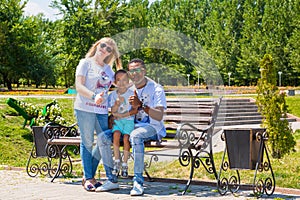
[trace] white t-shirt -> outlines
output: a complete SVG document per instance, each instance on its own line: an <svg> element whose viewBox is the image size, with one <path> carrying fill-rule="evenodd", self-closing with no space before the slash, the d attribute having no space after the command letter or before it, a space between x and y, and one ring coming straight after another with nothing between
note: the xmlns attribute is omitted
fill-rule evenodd
<svg viewBox="0 0 300 200"><path fill-rule="evenodd" d="M96 64L93 60L88 58L89 59L81 59L76 69L76 76L81 76L85 77L85 87L90 90L96 93L96 94L100 93L104 90L106 99L107 99L109 90L114 80L114 72L109 65L106 64L102 67ZM101 114L108 114L108 100L103 101L100 105L95 104L93 100L80 95L78 92L74 104L74 109Z"/></svg>
<svg viewBox="0 0 300 200"><path fill-rule="evenodd" d="M125 93L120 96L124 97L124 100L119 107L117 112L121 114L127 112L131 110L131 105L129 104L129 100L128 100L130 96L134 95L134 94L133 90L129 88ZM114 105L116 100L118 97L117 90L115 90L111 92L108 97L108 105L110 109L113 105ZM126 117L126 119L133 120L134 120L134 116L129 116L131 117Z"/></svg>
<svg viewBox="0 0 300 200"><path fill-rule="evenodd" d="M147 82L146 86L140 89L136 89L139 98L143 103L144 104L152 108L157 107L163 107L165 110L167 107L165 93L162 86L158 84L152 80L148 78L147 77ZM142 126L146 124L150 124L152 127L156 129L158 136L159 139L166 136L166 130L163 121L164 120L158 121L150 117L144 110L140 110L136 115L135 120L136 123L136 127Z"/></svg>

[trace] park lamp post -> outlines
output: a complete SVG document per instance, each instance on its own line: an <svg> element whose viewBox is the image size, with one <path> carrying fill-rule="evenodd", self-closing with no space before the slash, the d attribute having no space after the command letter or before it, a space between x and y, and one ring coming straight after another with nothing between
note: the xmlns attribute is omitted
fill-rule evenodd
<svg viewBox="0 0 300 200"><path fill-rule="evenodd" d="M200 86L199 77L200 71L197 71L198 77L198 88Z"/></svg>
<svg viewBox="0 0 300 200"><path fill-rule="evenodd" d="M188 87L190 85L189 80L190 74L187 74L188 82Z"/></svg>
<svg viewBox="0 0 300 200"><path fill-rule="evenodd" d="M232 73L230 72L228 72L228 76L229 80L228 84L230 88L230 77Z"/></svg>
<svg viewBox="0 0 300 200"><path fill-rule="evenodd" d="M282 72L280 71L278 72L279 78L279 87L281 87L281 78Z"/></svg>

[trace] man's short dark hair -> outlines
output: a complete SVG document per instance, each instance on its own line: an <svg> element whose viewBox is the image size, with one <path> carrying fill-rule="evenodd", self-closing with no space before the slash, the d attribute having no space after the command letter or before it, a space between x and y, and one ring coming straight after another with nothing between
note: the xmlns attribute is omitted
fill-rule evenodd
<svg viewBox="0 0 300 200"><path fill-rule="evenodd" d="M128 64L128 66L132 63L140 63L143 68L145 68L145 65L143 60L138 58L135 58L131 60Z"/></svg>

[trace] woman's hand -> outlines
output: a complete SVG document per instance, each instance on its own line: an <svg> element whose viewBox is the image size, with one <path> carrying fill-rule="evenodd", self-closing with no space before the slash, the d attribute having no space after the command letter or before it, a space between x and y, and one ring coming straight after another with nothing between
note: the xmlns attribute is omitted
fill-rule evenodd
<svg viewBox="0 0 300 200"><path fill-rule="evenodd" d="M104 94L104 91L102 91L102 92L96 95L95 100L95 104L100 105L104 100L104 96L103 98Z"/></svg>

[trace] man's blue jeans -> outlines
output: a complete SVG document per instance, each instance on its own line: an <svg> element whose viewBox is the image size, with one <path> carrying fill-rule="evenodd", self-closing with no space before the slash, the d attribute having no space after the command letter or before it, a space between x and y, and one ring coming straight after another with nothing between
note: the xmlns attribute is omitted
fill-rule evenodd
<svg viewBox="0 0 300 200"><path fill-rule="evenodd" d="M80 148L80 154L82 161L82 163L84 174L85 179L88 180L94 178L101 157L99 149L97 145L93 148L94 138L94 132L96 129L97 138L101 132L104 132L101 130L107 130L108 128L108 115L106 114L100 114L85 112L86 111L75 110L75 113L77 120L80 132L81 141Z"/></svg>
<svg viewBox="0 0 300 200"><path fill-rule="evenodd" d="M138 183L142 186L144 181L143 175L144 167L144 142L147 141L152 140L156 140L158 139L156 130L152 127L152 126L148 125L146 126L137 128L132 131L130 135L130 140L132 147L133 156L134 162L134 176L133 181Z"/></svg>
<svg viewBox="0 0 300 200"><path fill-rule="evenodd" d="M134 176L133 181L135 181L142 185L144 181L143 175L144 167L144 141L157 140L157 135L156 131L153 127L149 126L140 127L133 130L130 135L130 140L132 147L134 162ZM117 182L117 177L112 174L113 166L113 159L111 147L112 143L113 136L112 131L108 130L99 134L97 142L102 156L102 159L106 173L107 178L112 182Z"/></svg>

